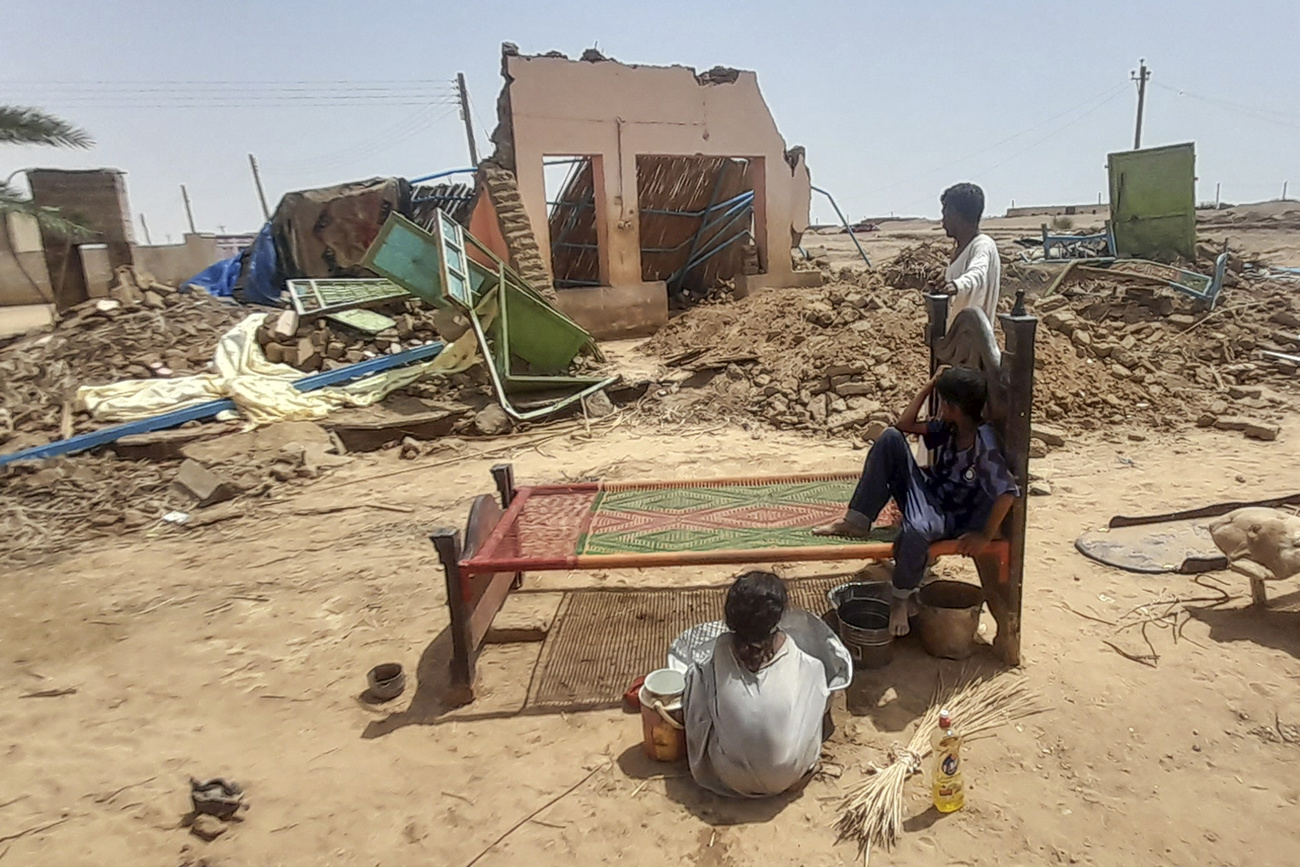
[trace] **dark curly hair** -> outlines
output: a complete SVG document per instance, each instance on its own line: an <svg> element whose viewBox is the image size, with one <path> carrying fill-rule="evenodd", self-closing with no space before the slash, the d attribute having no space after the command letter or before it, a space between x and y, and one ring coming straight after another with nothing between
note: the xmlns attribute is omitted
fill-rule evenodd
<svg viewBox="0 0 1300 867"><path fill-rule="evenodd" d="M775 655L777 626L788 605L788 592L780 578L773 573L761 571L752 571L739 575L728 591L725 602L725 622L734 635L733 644L737 658L749 671L757 671Z"/></svg>
<svg viewBox="0 0 1300 867"><path fill-rule="evenodd" d="M982 216L985 204L985 199L983 191L980 187L974 184L964 182L951 186L941 194L941 205L950 207L954 214L973 224L978 224Z"/></svg>
<svg viewBox="0 0 1300 867"><path fill-rule="evenodd" d="M978 423L982 421L987 397L987 386L984 376L977 371L967 368L951 368L941 374L935 384L935 390L941 399L956 406L967 417Z"/></svg>

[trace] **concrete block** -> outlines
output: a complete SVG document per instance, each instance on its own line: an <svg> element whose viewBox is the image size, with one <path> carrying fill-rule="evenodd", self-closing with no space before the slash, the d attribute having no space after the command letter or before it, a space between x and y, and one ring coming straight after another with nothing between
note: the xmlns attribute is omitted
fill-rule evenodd
<svg viewBox="0 0 1300 867"><path fill-rule="evenodd" d="M1032 427L1032 437L1037 438L1047 445L1057 447L1064 446L1066 442L1064 432L1058 429L1044 425L1034 424Z"/></svg>
<svg viewBox="0 0 1300 867"><path fill-rule="evenodd" d="M292 360L286 357L286 361L301 369L314 369L320 366L321 356L320 349L311 335L299 339Z"/></svg>
<svg viewBox="0 0 1300 867"><path fill-rule="evenodd" d="M299 316L295 310L285 310L276 317L271 329L272 334L278 341L289 342L296 336L299 325Z"/></svg>
<svg viewBox="0 0 1300 867"><path fill-rule="evenodd" d="M180 489L194 498L198 507L205 507L229 500L238 495L238 490L220 477L196 461L187 459L179 469L173 483Z"/></svg>
<svg viewBox="0 0 1300 867"><path fill-rule="evenodd" d="M1250 421L1243 430L1244 435L1249 438L1265 441L1275 441L1280 431L1280 426L1261 422Z"/></svg>

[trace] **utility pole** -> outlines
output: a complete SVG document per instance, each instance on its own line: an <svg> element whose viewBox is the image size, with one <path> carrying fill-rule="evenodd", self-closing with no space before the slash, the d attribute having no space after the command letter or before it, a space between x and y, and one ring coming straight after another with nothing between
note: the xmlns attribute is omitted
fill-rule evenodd
<svg viewBox="0 0 1300 867"><path fill-rule="evenodd" d="M1282 189L1282 194L1281 198L1283 202L1287 200L1287 192L1288 182L1284 181Z"/></svg>
<svg viewBox="0 0 1300 867"><path fill-rule="evenodd" d="M1150 77L1150 72L1145 63L1145 58L1140 58L1140 70L1136 73L1131 73L1131 80L1138 82L1138 97L1134 146L1134 150L1139 150L1141 146L1141 137L1146 88L1146 84Z"/></svg>
<svg viewBox="0 0 1300 867"><path fill-rule="evenodd" d="M479 160L473 127L465 78L463 73L457 73L457 82L462 118L465 125L471 162L474 167L478 166Z"/></svg>
<svg viewBox="0 0 1300 867"><path fill-rule="evenodd" d="M183 183L180 187L188 221L189 229L191 234L197 234L193 217L191 203L186 187Z"/></svg>
<svg viewBox="0 0 1300 867"><path fill-rule="evenodd" d="M248 156L253 178L263 214L265 220L269 221L270 215L266 199L258 165L254 155L250 153Z"/></svg>
<svg viewBox="0 0 1300 867"><path fill-rule="evenodd" d="M142 211L140 214L140 220L145 240L147 246L152 246L152 243L145 215Z"/></svg>
<svg viewBox="0 0 1300 867"><path fill-rule="evenodd" d="M1220 209L1220 205L1221 199L1220 195L1221 189L1221 182L1216 182L1216 186L1215 209L1216 211Z"/></svg>

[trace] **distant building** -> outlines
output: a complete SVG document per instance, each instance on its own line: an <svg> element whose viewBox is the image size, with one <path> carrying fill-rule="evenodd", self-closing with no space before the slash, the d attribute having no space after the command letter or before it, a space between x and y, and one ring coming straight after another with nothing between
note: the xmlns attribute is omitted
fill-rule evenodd
<svg viewBox="0 0 1300 867"><path fill-rule="evenodd" d="M1105 218L1109 218L1109 206L1105 204L1095 204L1090 204L1066 206L1032 206L1008 208L1005 214L1006 217L1053 216L1095 215Z"/></svg>

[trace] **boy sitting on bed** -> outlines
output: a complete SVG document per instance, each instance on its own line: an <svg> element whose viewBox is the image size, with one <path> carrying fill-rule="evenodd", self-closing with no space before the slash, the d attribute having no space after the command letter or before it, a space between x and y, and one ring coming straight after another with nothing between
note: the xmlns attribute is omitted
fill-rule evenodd
<svg viewBox="0 0 1300 867"><path fill-rule="evenodd" d="M1019 491L991 425L982 422L987 393L983 376L974 370L956 368L939 371L917 395L894 427L886 431L870 449L861 478L842 519L812 531L817 534L866 538L880 511L892 497L903 515L902 529L895 545L894 591L890 627L893 635L907 634L916 591L926 570L930 542L957 537L959 553L971 556L981 553L997 532ZM921 435L926 447L936 451L932 467L919 467L904 434ZM937 418L927 423L918 420L918 414L932 391L939 397Z"/></svg>

